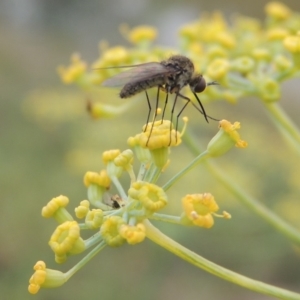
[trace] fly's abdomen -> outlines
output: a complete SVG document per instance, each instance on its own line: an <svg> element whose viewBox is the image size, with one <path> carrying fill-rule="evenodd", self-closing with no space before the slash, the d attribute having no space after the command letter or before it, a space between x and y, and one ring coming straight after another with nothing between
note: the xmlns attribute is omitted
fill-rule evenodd
<svg viewBox="0 0 300 300"><path fill-rule="evenodd" d="M147 79L141 81L131 82L130 82L125 85L120 92L120 97L123 98L128 98L145 90L149 89L153 87L161 86L165 84L165 77L163 76L158 76Z"/></svg>

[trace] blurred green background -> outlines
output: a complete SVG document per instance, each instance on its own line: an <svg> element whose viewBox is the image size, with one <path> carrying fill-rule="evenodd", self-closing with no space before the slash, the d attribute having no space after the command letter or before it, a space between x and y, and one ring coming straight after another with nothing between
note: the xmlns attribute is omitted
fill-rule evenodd
<svg viewBox="0 0 300 300"><path fill-rule="evenodd" d="M27 286L36 260L45 260L49 268L67 270L79 259L73 256L65 265L57 266L47 242L56 225L53 220L44 220L40 214L41 208L53 197L63 194L71 199L71 209L86 197L86 190L81 181L86 170L98 171L102 167L101 158L102 151L113 148L126 149L126 138L140 131L145 121L147 109L146 103L141 99L135 110L117 119L94 121L86 113L86 97L74 87L63 86L56 72L57 65L67 65L72 52L79 52L86 61L93 62L98 56L98 42L104 38L112 45L129 45L122 38L118 30L119 24L125 22L132 26L147 24L157 27L159 31L158 44L176 47L177 33L180 26L195 19L204 11L220 10L227 16L235 12L263 19L265 1L204 0L170 1L131 0L115 1L63 1L5 0L0 2L0 116L1 144L0 153L1 215L0 274L0 299L7 299L103 299L265 299L269 298L223 281L188 264L147 240L136 247L124 246L118 249L106 249L66 284L58 289L42 290L35 296L28 295ZM233 217L230 221L218 220L212 229L190 228L156 223L159 228L179 242L208 259L230 269L258 280L300 292L299 251L291 243L262 220L248 211L210 175L200 166L194 170L168 193L171 204L169 213L180 214L180 200L186 193L209 192L213 193L221 208L231 213ZM257 99L247 98L233 106L222 101L206 105L207 112L215 117L242 122L242 138L249 142L249 147L244 150L233 149L229 154L215 161L254 196L299 228L300 224L299 186L298 181L299 161L296 155L286 144L264 113L262 105ZM204 147L217 130L217 123L206 124L201 116L189 107L186 112L190 120L189 127ZM296 80L283 84L281 104L299 127L299 99ZM161 179L162 184L187 164L193 157L183 145L172 151L171 159L174 163ZM295 0L282 2L300 12L300 2ZM115 90L110 97L117 99Z"/></svg>

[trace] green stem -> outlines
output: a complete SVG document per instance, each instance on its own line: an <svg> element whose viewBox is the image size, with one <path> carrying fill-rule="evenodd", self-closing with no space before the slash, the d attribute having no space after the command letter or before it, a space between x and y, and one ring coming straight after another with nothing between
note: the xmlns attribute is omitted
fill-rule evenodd
<svg viewBox="0 0 300 300"><path fill-rule="evenodd" d="M270 210L256 199L250 195L241 187L237 184L235 179L231 178L227 172L226 174L214 164L206 159L205 161L205 165L211 172L230 192L236 196L238 200L251 210L253 212L263 218L267 222L293 242L300 245L300 235L299 231L294 228L284 220ZM190 151L196 155L198 155L199 151L193 139L187 131L183 138L186 144Z"/></svg>
<svg viewBox="0 0 300 300"><path fill-rule="evenodd" d="M283 135L294 148L300 155L300 133L298 128L286 114L283 110L278 103L264 103L264 104L268 111L270 116L274 123L279 129Z"/></svg>
<svg viewBox="0 0 300 300"><path fill-rule="evenodd" d="M144 223L146 227L146 234L149 239L176 255L190 263L206 271L223 279L231 282L251 290L267 295L276 297L282 299L296 300L300 300L300 294L292 292L255 280L246 277L222 267L200 256L171 239L160 231L155 227L151 224L149 220L145 220Z"/></svg>
<svg viewBox="0 0 300 300"><path fill-rule="evenodd" d="M78 271L94 257L99 252L106 246L106 242L102 241L92 250L80 261L72 268L67 272L65 274L66 281L68 280Z"/></svg>
<svg viewBox="0 0 300 300"><path fill-rule="evenodd" d="M179 216L174 216L162 214L157 213L153 213L155 214L151 215L151 220L154 220L166 222L176 224L182 224L180 223L181 217Z"/></svg>
<svg viewBox="0 0 300 300"><path fill-rule="evenodd" d="M197 156L193 161L178 173L173 177L162 187L164 191L166 191L181 178L193 168L206 159L209 155L207 151L207 150Z"/></svg>

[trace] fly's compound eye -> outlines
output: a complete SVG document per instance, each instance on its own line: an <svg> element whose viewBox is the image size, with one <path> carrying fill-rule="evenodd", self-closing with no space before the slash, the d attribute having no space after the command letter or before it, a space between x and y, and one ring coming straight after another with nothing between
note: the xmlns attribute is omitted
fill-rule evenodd
<svg viewBox="0 0 300 300"><path fill-rule="evenodd" d="M189 84L192 91L196 93L199 93L204 91L206 87L206 82L202 75L198 75L191 79L191 80Z"/></svg>

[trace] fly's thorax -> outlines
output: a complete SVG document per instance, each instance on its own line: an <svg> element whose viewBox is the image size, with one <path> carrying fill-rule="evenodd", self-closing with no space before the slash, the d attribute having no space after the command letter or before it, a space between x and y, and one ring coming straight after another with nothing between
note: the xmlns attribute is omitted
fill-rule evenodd
<svg viewBox="0 0 300 300"><path fill-rule="evenodd" d="M168 75L166 78L166 89L170 92L174 91L178 91L183 87L188 84L193 75L194 71L194 66L190 59L184 56L179 55L175 55L173 56L172 56L167 60L161 62L161 64L165 66L169 71Z"/></svg>

